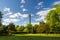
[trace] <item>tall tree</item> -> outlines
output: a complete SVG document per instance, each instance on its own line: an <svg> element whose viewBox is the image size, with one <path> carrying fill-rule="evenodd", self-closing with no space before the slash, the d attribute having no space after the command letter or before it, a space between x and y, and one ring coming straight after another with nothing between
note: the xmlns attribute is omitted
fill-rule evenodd
<svg viewBox="0 0 60 40"><path fill-rule="evenodd" d="M38 26L36 23L33 28L33 32L36 33L36 28L37 30Z"/></svg>
<svg viewBox="0 0 60 40"><path fill-rule="evenodd" d="M2 26L2 12L0 10L0 26Z"/></svg>
<svg viewBox="0 0 60 40"><path fill-rule="evenodd" d="M8 29L12 31L16 31L14 23L11 23L8 25Z"/></svg>
<svg viewBox="0 0 60 40"><path fill-rule="evenodd" d="M43 22L40 22L36 30L37 33L48 33L49 29L49 27L47 26L48 25Z"/></svg>
<svg viewBox="0 0 60 40"><path fill-rule="evenodd" d="M49 24L50 28L50 32L54 32L54 34L57 30L58 32L57 28L60 28L60 5L56 5L53 7L57 9L53 10L51 10L46 17L47 22L45 23Z"/></svg>
<svg viewBox="0 0 60 40"><path fill-rule="evenodd" d="M27 24L26 28L27 27L29 31L29 33L33 33L33 28L32 24Z"/></svg>
<svg viewBox="0 0 60 40"><path fill-rule="evenodd" d="M19 32L20 30L20 26L18 25L16 26L15 27L16 31Z"/></svg>

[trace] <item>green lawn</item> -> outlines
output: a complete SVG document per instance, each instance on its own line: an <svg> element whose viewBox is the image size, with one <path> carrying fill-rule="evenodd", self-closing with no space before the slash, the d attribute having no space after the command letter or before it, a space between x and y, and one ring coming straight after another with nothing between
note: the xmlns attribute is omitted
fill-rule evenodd
<svg viewBox="0 0 60 40"><path fill-rule="evenodd" d="M12 34L15 36L0 36L0 40L60 40L60 34L48 34L48 37L47 34Z"/></svg>
<svg viewBox="0 0 60 40"><path fill-rule="evenodd" d="M60 34L12 34L15 36L40 36L51 37L60 37Z"/></svg>

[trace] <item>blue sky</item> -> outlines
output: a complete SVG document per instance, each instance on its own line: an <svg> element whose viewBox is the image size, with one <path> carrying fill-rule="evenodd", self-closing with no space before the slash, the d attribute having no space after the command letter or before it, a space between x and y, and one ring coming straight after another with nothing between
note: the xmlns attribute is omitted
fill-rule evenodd
<svg viewBox="0 0 60 40"><path fill-rule="evenodd" d="M60 3L60 0L0 0L0 11L2 11L3 15L3 20L2 18L3 24L3 25L7 25L12 22L13 23L17 25L24 25L28 24L28 14L31 14L32 20L32 24L37 24L42 21L46 21L44 19L46 15L47 15L50 10L54 9L53 6L53 5L58 4Z"/></svg>

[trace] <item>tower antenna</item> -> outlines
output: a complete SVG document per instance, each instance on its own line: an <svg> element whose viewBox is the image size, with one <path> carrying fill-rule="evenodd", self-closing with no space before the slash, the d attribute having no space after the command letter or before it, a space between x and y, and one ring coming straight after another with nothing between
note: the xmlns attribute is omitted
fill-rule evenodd
<svg viewBox="0 0 60 40"><path fill-rule="evenodd" d="M29 14L29 24L31 24L31 14Z"/></svg>

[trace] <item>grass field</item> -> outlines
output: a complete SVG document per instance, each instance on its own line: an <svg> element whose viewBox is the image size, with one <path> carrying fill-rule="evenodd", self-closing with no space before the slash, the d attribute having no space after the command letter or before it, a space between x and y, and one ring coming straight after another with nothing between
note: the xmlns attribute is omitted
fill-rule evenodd
<svg viewBox="0 0 60 40"><path fill-rule="evenodd" d="M60 34L47 34L49 35L45 34L12 34L15 36L0 36L0 40L60 40Z"/></svg>
<svg viewBox="0 0 60 40"><path fill-rule="evenodd" d="M60 34L12 34L15 36L40 36L51 37L60 37Z"/></svg>

